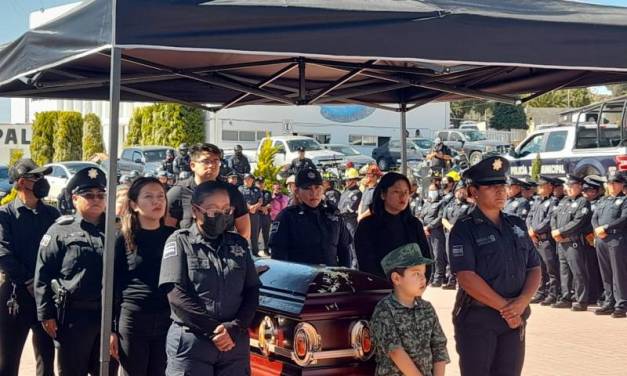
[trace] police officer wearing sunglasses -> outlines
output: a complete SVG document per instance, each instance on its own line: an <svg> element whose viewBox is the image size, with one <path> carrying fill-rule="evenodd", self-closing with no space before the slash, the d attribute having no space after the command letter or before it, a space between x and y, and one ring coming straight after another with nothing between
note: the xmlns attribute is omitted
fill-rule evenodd
<svg viewBox="0 0 627 376"><path fill-rule="evenodd" d="M42 202L42 198L46 197L50 187L43 175L50 174L52 167L39 167L30 159L20 159L10 170L10 179L18 196L10 203L0 208L0 375L17 376L19 368L20 357L29 332L32 330L35 355L37 362L36 376L54 375L54 345L37 320L33 287L33 279L39 242L43 235L59 216L57 209Z"/></svg>
<svg viewBox="0 0 627 376"><path fill-rule="evenodd" d="M104 214L106 206L106 179L103 171L97 168L88 167L77 172L68 183L66 189L71 195L77 214L60 217L50 228L41 240L35 273L35 295L38 319L49 336L54 339L57 350L60 374L81 376L89 374L98 374L98 363L101 310L101 285L103 268L104 230Z"/></svg>

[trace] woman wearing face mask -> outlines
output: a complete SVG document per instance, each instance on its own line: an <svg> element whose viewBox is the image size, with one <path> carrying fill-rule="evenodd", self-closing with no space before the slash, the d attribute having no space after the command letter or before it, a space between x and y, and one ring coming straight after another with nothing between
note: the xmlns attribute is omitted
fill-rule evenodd
<svg viewBox="0 0 627 376"><path fill-rule="evenodd" d="M115 280L116 292L115 332L111 337L111 354L120 361L123 375L133 376L156 376L165 374L166 360L165 347L166 335L171 322L169 305L165 295L158 287L160 268L165 242L175 229L164 225L163 220L167 204L165 187L154 177L142 177L135 180L124 194L126 199L121 201L121 232L117 239L115 248L116 254Z"/></svg>
<svg viewBox="0 0 627 376"><path fill-rule="evenodd" d="M410 195L410 183L406 176L391 172L384 175L379 182L373 194L373 201L369 208L372 214L359 222L355 235L355 247L359 269L382 277L386 278L380 264L381 260L391 251L400 246L410 243L418 243L424 255L430 255L429 248L420 220L412 215L409 207Z"/></svg>
<svg viewBox="0 0 627 376"><path fill-rule="evenodd" d="M166 375L198 375L233 376L250 374L248 328L254 316L258 303L260 284L246 239L235 233L227 231L233 226L234 210L230 202L227 183L213 181L202 183L196 187L191 199L194 221L191 227L177 231L167 241L164 250L159 285L166 291L171 310L173 322L168 332L166 347L167 359Z"/></svg>

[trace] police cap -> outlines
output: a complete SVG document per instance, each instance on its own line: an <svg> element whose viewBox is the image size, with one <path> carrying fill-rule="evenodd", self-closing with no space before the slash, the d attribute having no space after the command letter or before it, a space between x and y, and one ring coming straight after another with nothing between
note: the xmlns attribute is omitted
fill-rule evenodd
<svg viewBox="0 0 627 376"><path fill-rule="evenodd" d="M566 183L569 184L582 184L585 182L583 177L577 176L572 174L568 174L566 178Z"/></svg>
<svg viewBox="0 0 627 376"><path fill-rule="evenodd" d="M10 183L14 183L16 181L21 177L27 176L44 175L49 175L52 171L52 167L40 167L30 158L22 158L15 163L10 169L9 174L9 179Z"/></svg>
<svg viewBox="0 0 627 376"><path fill-rule="evenodd" d="M499 156L493 156L484 159L464 171L463 177L469 184L484 185L489 185L506 184L506 174L509 169L509 163L506 159Z"/></svg>
<svg viewBox="0 0 627 376"><path fill-rule="evenodd" d="M247 173L243 175L243 179L247 179L249 178L254 180L255 179L254 175L250 174L251 173Z"/></svg>
<svg viewBox="0 0 627 376"><path fill-rule="evenodd" d="M512 176L508 176L507 179L507 184L510 185L515 185L524 186L527 184L523 180Z"/></svg>
<svg viewBox="0 0 627 376"><path fill-rule="evenodd" d="M103 192L106 188L106 183L107 185L105 174L102 170L96 167L87 167L78 171L68 182L66 189L73 194L78 194L93 188L101 189Z"/></svg>
<svg viewBox="0 0 627 376"><path fill-rule="evenodd" d="M397 268L405 268L420 265L426 265L433 264L434 260L424 257L418 244L416 243L409 243L394 249L383 258L380 263L384 272L388 277L391 271Z"/></svg>
<svg viewBox="0 0 627 376"><path fill-rule="evenodd" d="M600 177L595 175L589 175L584 178L583 188L584 190L591 189L600 189L604 183L603 178Z"/></svg>
<svg viewBox="0 0 627 376"><path fill-rule="evenodd" d="M302 169L297 174L295 182L297 187L302 188L307 188L313 185L322 185L322 179L321 175L318 170L312 169Z"/></svg>
<svg viewBox="0 0 627 376"><path fill-rule="evenodd" d="M612 182L627 183L627 178L623 172L618 171L614 170L614 171L609 172L607 176L607 180L608 182Z"/></svg>
<svg viewBox="0 0 627 376"><path fill-rule="evenodd" d="M555 178L545 175L539 175L537 182L538 185L542 185L549 184L556 186L563 185L563 181L560 179Z"/></svg>

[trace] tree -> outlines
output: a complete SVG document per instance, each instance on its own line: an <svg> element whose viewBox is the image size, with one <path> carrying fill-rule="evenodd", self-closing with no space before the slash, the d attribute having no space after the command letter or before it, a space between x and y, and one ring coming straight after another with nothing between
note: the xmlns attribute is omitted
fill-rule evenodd
<svg viewBox="0 0 627 376"><path fill-rule="evenodd" d="M266 138L263 142L259 151L258 159L256 168L253 174L257 177L263 177L264 181L264 188L269 189L273 183L277 181L277 176L281 170L281 166L275 166L274 157L278 153L278 148L272 146L272 143L269 137L269 133L266 131Z"/></svg>
<svg viewBox="0 0 627 376"><path fill-rule="evenodd" d="M490 127L496 129L527 129L528 127L526 120L526 115L522 106L517 106L500 103L495 103L494 106L493 115L490 121Z"/></svg>
<svg viewBox="0 0 627 376"><path fill-rule="evenodd" d="M542 95L528 102L527 105L531 107L556 107L560 108L573 107L583 107L593 102L593 96L587 88L580 88L578 89L570 89L556 90Z"/></svg>
<svg viewBox="0 0 627 376"><path fill-rule="evenodd" d="M90 160L95 154L104 152L104 146L103 142L101 121L96 114L90 113L85 116L83 120L84 124L83 127L82 152L82 160Z"/></svg>
<svg viewBox="0 0 627 376"><path fill-rule="evenodd" d="M166 146L177 147L182 143L194 144L204 141L204 114L201 110L194 108L177 104L165 103L159 103L154 105L136 108L132 116L129 125L129 131L126 138L126 145L162 145Z"/></svg>
<svg viewBox="0 0 627 376"><path fill-rule="evenodd" d="M30 150L31 158L39 165L44 165L53 161L54 151L54 131L57 125L58 112L54 111L49 111L47 112L40 112L35 115L35 119L32 126L32 138L30 146Z"/></svg>
<svg viewBox="0 0 627 376"><path fill-rule="evenodd" d="M143 119L145 112L145 107L139 107L134 110L129 122L128 131L125 141L126 146L140 145L142 140L142 131L141 127Z"/></svg>
<svg viewBox="0 0 627 376"><path fill-rule="evenodd" d="M542 160L540 154L541 153L537 153L536 157L532 162L530 175L533 180L537 181L541 172Z"/></svg>
<svg viewBox="0 0 627 376"><path fill-rule="evenodd" d="M10 152L10 157L9 161L8 166L11 167L19 160L23 158L24 153L22 149L11 149Z"/></svg>
<svg viewBox="0 0 627 376"><path fill-rule="evenodd" d="M613 96L621 96L627 94L627 83L624 83L620 84L608 85L607 88L611 91Z"/></svg>
<svg viewBox="0 0 627 376"><path fill-rule="evenodd" d="M58 118L58 124L55 130L54 139L54 156L53 160L56 162L75 160L80 160L82 156L82 136L83 120L81 114L78 112L60 112Z"/></svg>

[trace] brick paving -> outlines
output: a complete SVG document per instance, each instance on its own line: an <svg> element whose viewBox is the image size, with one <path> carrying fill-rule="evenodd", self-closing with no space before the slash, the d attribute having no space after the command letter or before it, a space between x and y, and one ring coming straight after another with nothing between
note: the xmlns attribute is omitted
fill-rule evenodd
<svg viewBox="0 0 627 376"><path fill-rule="evenodd" d="M627 376L627 319L613 319L607 316L597 317L591 312L573 312L534 305L527 329L527 354L523 375L528 376L581 376L585 375L606 376ZM429 288L425 296L435 307L438 312L441 322L449 340L448 346L452 361L447 368L446 374L450 376L459 376L458 361L454 343L451 316L455 292ZM35 376L35 366L29 339L25 348L19 376Z"/></svg>

